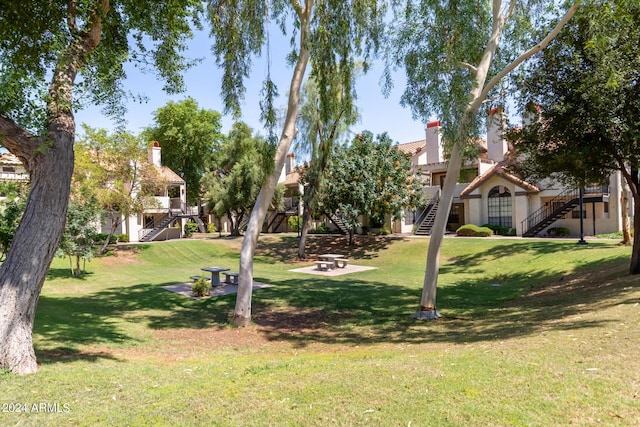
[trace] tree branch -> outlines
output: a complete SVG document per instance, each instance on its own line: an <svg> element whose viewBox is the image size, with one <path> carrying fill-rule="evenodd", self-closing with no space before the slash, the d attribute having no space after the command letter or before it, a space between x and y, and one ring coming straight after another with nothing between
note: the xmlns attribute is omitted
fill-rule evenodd
<svg viewBox="0 0 640 427"><path fill-rule="evenodd" d="M3 114L0 114L0 133L2 145L6 147L10 152L18 157L23 163L28 171L29 169L29 161L32 157L39 144L39 139L18 125L8 117Z"/></svg>
<svg viewBox="0 0 640 427"><path fill-rule="evenodd" d="M526 60L544 49L558 34L564 26L573 16L583 1L579 0L573 4L551 32L539 43L517 58L511 63L509 64L495 76L494 76L484 88L481 97L484 99L492 88L514 69Z"/></svg>
<svg viewBox="0 0 640 427"><path fill-rule="evenodd" d="M474 76L477 72L477 67L469 63L465 62L460 62L460 65L464 67L469 69L472 73Z"/></svg>

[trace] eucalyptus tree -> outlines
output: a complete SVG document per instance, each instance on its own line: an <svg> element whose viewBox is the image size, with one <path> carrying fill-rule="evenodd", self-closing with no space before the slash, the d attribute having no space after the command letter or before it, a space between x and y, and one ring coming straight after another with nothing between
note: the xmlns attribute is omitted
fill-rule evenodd
<svg viewBox="0 0 640 427"><path fill-rule="evenodd" d="M312 74L318 83L321 113L326 120L330 115L330 109L324 107L331 103L331 85L337 81L345 87L345 103L352 103L355 95L351 81L358 59L363 61L365 72L372 55L378 50L385 14L385 2L377 0L330 0L326 1L306 0L209 0L209 12L214 40L214 51L218 63L223 69L222 92L227 110L239 116L241 102L245 94L244 78L248 75L253 57L259 54L264 46L268 47L269 33L272 29L271 22L285 34L291 36L291 51L286 59L293 67L284 122L279 138L274 136L275 117L272 106L278 92L267 71L263 92L263 117L273 142L273 165L253 208L242 245L239 272L239 287L234 314L234 323L245 326L251 322L251 297L253 278L253 258L259 234L288 152L296 133L296 121L298 117L301 88L309 60L313 65Z"/></svg>
<svg viewBox="0 0 640 427"><path fill-rule="evenodd" d="M339 82L332 83L329 90L334 91L328 97L328 105L324 106L326 113L322 115L318 89L314 78L307 80L303 89L299 120L299 131L296 136L298 150L309 155L310 159L307 165L301 168L302 181L304 185L301 235L298 244L298 256L301 260L306 258L306 241L311 222L312 212L318 208L317 197L322 187L325 173L330 163L334 145L346 136L349 126L355 123L359 117L355 107L342 92L347 88Z"/></svg>
<svg viewBox="0 0 640 427"><path fill-rule="evenodd" d="M573 1L555 19L557 1L513 0L496 0L480 2L476 0L447 1L443 0L408 0L394 2L396 20L395 31L391 36L391 47L389 55L389 69L398 66L405 68L407 83L401 102L410 106L414 115L425 121L435 114L442 122L444 140L448 142L448 165L441 198L429 244L420 310L414 317L425 319L439 318L436 308L436 295L440 250L453 197L468 141L479 134L478 112L491 95L497 95L502 88L501 81L526 60L543 49L553 40L579 7L580 1ZM541 41L533 40L539 27L549 25L549 19L556 20L551 29Z"/></svg>
<svg viewBox="0 0 640 427"><path fill-rule="evenodd" d="M83 102L102 105L109 113L122 114L122 99L127 95L120 84L124 75L123 62L135 59L145 66L155 64L169 91L179 91L183 85L181 73L189 63L181 55L201 7L201 2L194 0L74 0L51 2L36 0L13 1L0 0L0 133L2 145L21 160L30 176L30 191L23 216L0 272L0 367L19 374L28 374L38 371L32 340L32 330L36 308L43 282L64 230L74 159L73 150L76 128L73 111Z"/></svg>
<svg viewBox="0 0 640 427"><path fill-rule="evenodd" d="M608 182L611 174L619 170L633 197L634 236L640 236L640 126L638 119L640 115L640 56L636 53L640 41L640 6L636 1L616 0L585 6L580 10L555 41L528 66L522 89L524 106L535 106L536 120L515 132L514 143L518 151L526 155L527 161L522 163L521 172L538 179L553 175L571 185L582 188L596 182ZM635 237L633 241L630 269L630 274L640 274L640 237ZM623 212L623 219L628 217L628 212Z"/></svg>
<svg viewBox="0 0 640 427"><path fill-rule="evenodd" d="M202 181L205 193L205 200L209 208L217 216L227 215L231 225L230 235L235 236L241 236L240 227L246 216L251 210L266 177L264 164L273 160L265 155L267 142L264 138L253 134L252 130L246 123L236 122L215 156L216 160L210 165L212 170L206 174ZM284 185L274 195L276 205L283 201Z"/></svg>
<svg viewBox="0 0 640 427"><path fill-rule="evenodd" d="M190 97L177 102L171 101L154 112L154 124L143 131L143 136L149 141L157 140L162 148L162 164L180 175L186 182L187 202L194 206L200 198L200 189L201 179L205 172L212 155L218 148L222 138L221 129L221 114L215 111L200 108L195 100Z"/></svg>

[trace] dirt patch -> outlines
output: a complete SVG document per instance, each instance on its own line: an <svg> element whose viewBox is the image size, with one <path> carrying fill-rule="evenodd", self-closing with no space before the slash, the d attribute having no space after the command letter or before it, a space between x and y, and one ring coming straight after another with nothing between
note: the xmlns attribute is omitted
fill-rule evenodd
<svg viewBox="0 0 640 427"><path fill-rule="evenodd" d="M140 247L133 245L116 245L110 249L109 255L103 256L99 258L101 263L106 266L111 267L117 267L125 265L142 264L138 255L141 251Z"/></svg>

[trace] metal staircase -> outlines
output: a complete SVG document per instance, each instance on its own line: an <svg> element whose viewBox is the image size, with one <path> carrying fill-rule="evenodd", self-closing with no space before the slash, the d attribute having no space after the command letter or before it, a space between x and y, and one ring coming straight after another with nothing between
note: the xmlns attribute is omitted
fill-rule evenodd
<svg viewBox="0 0 640 427"><path fill-rule="evenodd" d="M172 223L181 218L190 218L198 225L198 229L200 233L206 233L206 228L202 220L196 215L190 215L184 214L182 215L169 215L165 218L156 226L152 223L150 228L146 228L143 230L144 234L139 239L140 242L150 242L156 239L166 228L170 227Z"/></svg>
<svg viewBox="0 0 640 427"><path fill-rule="evenodd" d="M561 193L550 201L544 206L531 214L522 222L523 237L534 237L544 229L559 219L563 218L569 212L579 205L579 189L568 189Z"/></svg>
<svg viewBox="0 0 640 427"><path fill-rule="evenodd" d="M340 233L345 235L349 233L349 231L340 217L340 214L338 213L329 214L325 212L325 216L336 226Z"/></svg>
<svg viewBox="0 0 640 427"><path fill-rule="evenodd" d="M152 222L151 227L144 229L145 233L139 240L141 242L148 242L152 241L166 228L174 221L179 217L175 216L171 216L169 215L159 224L156 226Z"/></svg>
<svg viewBox="0 0 640 427"><path fill-rule="evenodd" d="M420 215L414 223L418 224L414 232L415 235L431 235L432 229L439 204L440 196L439 190L429 201Z"/></svg>

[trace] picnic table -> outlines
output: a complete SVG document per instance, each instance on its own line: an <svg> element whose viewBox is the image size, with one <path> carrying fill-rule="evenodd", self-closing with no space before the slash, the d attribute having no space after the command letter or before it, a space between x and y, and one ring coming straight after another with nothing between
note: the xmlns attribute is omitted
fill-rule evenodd
<svg viewBox="0 0 640 427"><path fill-rule="evenodd" d="M344 259L343 255L337 254L322 254L317 257L322 261L330 262L332 266L331 265L331 269L335 269L337 266L336 259Z"/></svg>
<svg viewBox="0 0 640 427"><path fill-rule="evenodd" d="M206 271L211 273L211 286L221 286L220 279L220 272L228 271L231 269L229 268L223 267L219 267L213 266L215 267L207 267L201 268L202 271Z"/></svg>

